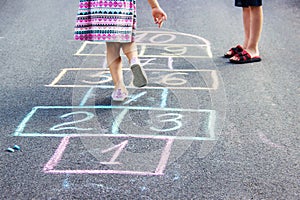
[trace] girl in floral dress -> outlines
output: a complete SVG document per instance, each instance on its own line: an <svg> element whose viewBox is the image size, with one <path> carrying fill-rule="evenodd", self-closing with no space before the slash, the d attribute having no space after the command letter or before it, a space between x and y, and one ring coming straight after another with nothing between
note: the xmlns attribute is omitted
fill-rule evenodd
<svg viewBox="0 0 300 200"><path fill-rule="evenodd" d="M131 70L133 74L133 85L137 87L144 87L147 83L147 77L139 61L137 49L135 42L136 26L136 0L80 0L76 23L74 36L75 40L90 41L102 41L106 42L106 57L114 85L114 90L112 94L113 101L122 101L129 95L123 80L122 63L120 52L121 48L129 61ZM147 0L152 9L152 15L156 24L160 27L167 18L166 13L161 9L157 0Z"/></svg>

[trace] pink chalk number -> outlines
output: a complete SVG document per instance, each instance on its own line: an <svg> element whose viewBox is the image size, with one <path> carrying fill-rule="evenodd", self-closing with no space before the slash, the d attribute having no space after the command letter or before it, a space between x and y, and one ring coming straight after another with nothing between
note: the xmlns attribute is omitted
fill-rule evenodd
<svg viewBox="0 0 300 200"><path fill-rule="evenodd" d="M115 161L119 156L120 154L128 143L128 140L125 141L119 144L105 150L102 150L102 153L106 153L116 149L116 151L113 156L109 162L100 162L101 164L112 165L119 164L123 164L119 162L115 162Z"/></svg>

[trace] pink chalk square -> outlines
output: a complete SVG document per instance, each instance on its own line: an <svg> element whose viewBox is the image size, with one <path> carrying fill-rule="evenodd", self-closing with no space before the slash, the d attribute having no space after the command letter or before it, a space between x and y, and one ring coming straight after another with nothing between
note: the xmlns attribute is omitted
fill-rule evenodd
<svg viewBox="0 0 300 200"><path fill-rule="evenodd" d="M147 176L156 175L163 175L170 155L171 149L174 139L166 138L160 138L148 136L105 135L91 135L83 136L73 135L64 137L61 141L58 147L50 159L45 165L42 172L56 174L116 174L139 175Z"/></svg>

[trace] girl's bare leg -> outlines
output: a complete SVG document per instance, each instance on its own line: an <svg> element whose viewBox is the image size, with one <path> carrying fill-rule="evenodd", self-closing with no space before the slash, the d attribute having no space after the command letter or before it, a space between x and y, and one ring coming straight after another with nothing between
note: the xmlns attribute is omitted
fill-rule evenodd
<svg viewBox="0 0 300 200"><path fill-rule="evenodd" d="M136 60L138 60L138 53L136 44L133 42L129 42L131 43L122 43L122 49L124 53L128 59L130 64Z"/></svg>
<svg viewBox="0 0 300 200"><path fill-rule="evenodd" d="M129 42L131 43L123 43L122 45L122 49L127 58L128 58L133 75L133 85L137 87L142 87L146 85L147 85L147 78L142 66L139 61L138 57L138 53L136 45L134 42Z"/></svg>
<svg viewBox="0 0 300 200"><path fill-rule="evenodd" d="M127 92L126 88L123 81L122 62L120 55L121 44L116 42L108 42L106 43L107 49L107 62L113 81L115 88L116 89L120 89L124 92Z"/></svg>

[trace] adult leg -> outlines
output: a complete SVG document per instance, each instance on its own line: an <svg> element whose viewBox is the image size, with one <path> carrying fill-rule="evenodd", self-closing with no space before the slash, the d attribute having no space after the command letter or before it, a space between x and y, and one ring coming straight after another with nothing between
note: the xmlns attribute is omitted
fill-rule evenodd
<svg viewBox="0 0 300 200"><path fill-rule="evenodd" d="M233 47L228 51L224 54L225 59L226 58L229 58L236 59L236 57L232 58L234 55L238 53L243 51L243 49L247 48L249 39L250 37L250 8L248 7L243 7L243 13L242 11L243 18L244 36L244 40L243 45L239 45L235 47Z"/></svg>
<svg viewBox="0 0 300 200"><path fill-rule="evenodd" d="M247 48L249 42L251 26L250 27L251 21L251 17L250 8L248 7L243 7L243 18L244 34L244 39L243 48Z"/></svg>
<svg viewBox="0 0 300 200"><path fill-rule="evenodd" d="M259 56L258 44L259 42L262 30L263 22L263 13L262 6L250 6L250 35L246 49L252 57L257 56Z"/></svg>

